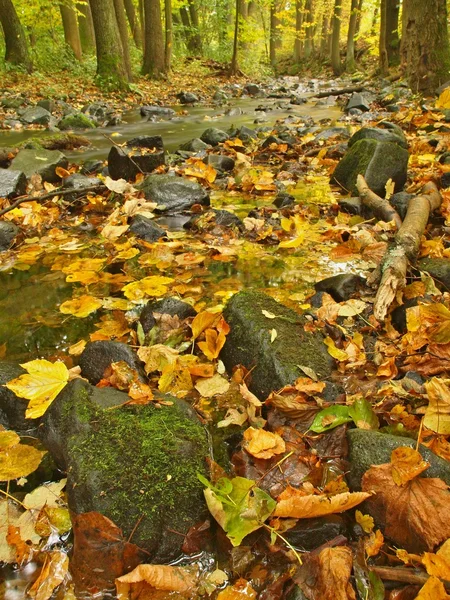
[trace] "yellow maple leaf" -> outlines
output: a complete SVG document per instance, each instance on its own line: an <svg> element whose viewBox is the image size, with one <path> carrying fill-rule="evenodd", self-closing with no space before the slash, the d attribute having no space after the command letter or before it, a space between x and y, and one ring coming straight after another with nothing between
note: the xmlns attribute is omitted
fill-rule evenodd
<svg viewBox="0 0 450 600"><path fill-rule="evenodd" d="M20 438L14 432L8 431L2 431L0 434L0 481L8 481L27 476L36 470L46 452L38 450L32 446L20 444Z"/></svg>
<svg viewBox="0 0 450 600"><path fill-rule="evenodd" d="M60 362L52 363L43 359L28 362L20 365L28 372L4 385L18 396L30 400L25 414L26 418L34 419L42 416L59 393L65 386L69 379L69 372L64 363Z"/></svg>
<svg viewBox="0 0 450 600"><path fill-rule="evenodd" d="M124 286L122 290L127 298L131 300L140 300L146 296L158 297L166 294L168 290L167 285L175 281L173 278L161 276L150 276L141 280L133 282Z"/></svg>
<svg viewBox="0 0 450 600"><path fill-rule="evenodd" d="M355 517L356 521L361 527L365 533L370 533L373 531L374 527L374 518L367 514L363 514L361 511L357 510L355 512Z"/></svg>
<svg viewBox="0 0 450 600"><path fill-rule="evenodd" d="M88 317L87 316L102 306L102 302L101 300L90 295L83 295L65 302L60 305L60 311L64 314L68 314L80 318Z"/></svg>
<svg viewBox="0 0 450 600"><path fill-rule="evenodd" d="M445 88L443 92L440 95L438 99L435 104L436 108L450 109L450 88Z"/></svg>

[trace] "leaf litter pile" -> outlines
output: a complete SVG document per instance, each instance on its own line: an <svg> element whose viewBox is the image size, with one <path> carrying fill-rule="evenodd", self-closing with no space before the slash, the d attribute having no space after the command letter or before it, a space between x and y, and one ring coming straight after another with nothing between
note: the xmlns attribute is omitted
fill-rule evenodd
<svg viewBox="0 0 450 600"><path fill-rule="evenodd" d="M0 430L0 560L20 574L30 565L32 574L23 584L23 596L40 600L77 598L77 586L94 563L97 597L113 578L118 599L213 598L220 600L260 600L450 599L450 496L447 483L432 471L429 455L450 461L450 297L444 286L414 267L397 287L383 319L375 319L376 279L342 302L323 292L319 302L309 302L315 282L335 272L357 272L371 278L394 240L399 223L351 215L340 209L341 192L327 184L340 156L336 139L319 140L309 133L292 144L274 143L262 149L259 141L228 140L218 150L236 161L232 174L224 178L198 157L161 170L196 181L209 190L214 208L225 208L242 218L240 225L220 226L209 209L193 206L194 226L186 231L168 229L159 241L148 243L129 232L131 218L138 214L154 219L156 204L143 198L136 182L105 180L101 191L71 200L57 194L42 202L38 199L58 187L32 178L28 199L3 216L21 227L22 237L13 249L1 253L2 270L23 273L40 264L48 281L71 283L73 295L27 325L62 327L69 321L86 320L85 334L41 358L21 362L26 373L5 384L23 402L27 401L26 418L39 419L71 379L81 376L76 361L88 342L110 340L129 343L143 363L147 380L122 360L108 367L98 385L127 392L130 404L154 403L163 411L165 402L156 391L187 400L214 434L228 440L232 460L220 464L209 458L210 478L199 475L210 516L184 535L184 559L172 565L142 564L127 570L124 556L137 550L114 523L97 513L70 514L64 496L65 479L38 484L32 477L47 454L34 440L5 429ZM251 393L252 370L239 366L228 375L220 358L230 328L222 314L226 302L249 282L305 316L305 329L322 332L328 352L335 361L335 381L343 391L331 399L325 393L325 383L307 366L296 381L264 398ZM450 149L450 138L439 111L406 105L393 117L407 134L410 150L408 191L418 196L425 183L439 180L450 168L438 159ZM354 486L346 434L352 430L383 432L405 440L381 464L367 465ZM449 232L450 192L440 190L440 205L420 238L419 257L450 259ZM146 302L173 296L191 305L197 314L184 319L155 312L153 326L145 332L138 316ZM276 315L263 310L272 344L278 336ZM272 202L285 189L296 201L280 209ZM2 359L15 360L6 343L1 348ZM72 526L81 532L73 546L70 532ZM59 170L61 179L79 169ZM386 199L393 191L388 182Z"/></svg>

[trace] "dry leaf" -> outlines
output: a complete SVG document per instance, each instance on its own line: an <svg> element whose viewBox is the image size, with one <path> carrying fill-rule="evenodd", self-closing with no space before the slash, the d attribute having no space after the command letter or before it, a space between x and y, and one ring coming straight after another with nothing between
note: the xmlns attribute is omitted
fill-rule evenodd
<svg viewBox="0 0 450 600"><path fill-rule="evenodd" d="M365 533L370 533L373 531L374 527L374 522L373 517L369 516L371 515L363 514L361 511L357 510L355 512L355 519L356 521L361 527Z"/></svg>
<svg viewBox="0 0 450 600"><path fill-rule="evenodd" d="M429 575L435 576L448 581L450 580L450 540L446 540L437 552L436 554L425 552L422 561Z"/></svg>
<svg viewBox="0 0 450 600"><path fill-rule="evenodd" d="M194 387L203 397L208 398L218 395L226 393L230 387L230 383L223 377L218 373L209 378L205 379L201 379L197 380ZM191 369L188 370L192 373Z"/></svg>
<svg viewBox="0 0 450 600"><path fill-rule="evenodd" d="M450 389L446 380L435 377L425 383L425 388L427 392L429 403L425 415L423 423L425 427L440 434L446 435L450 434Z"/></svg>
<svg viewBox="0 0 450 600"><path fill-rule="evenodd" d="M368 557L372 557L379 554L380 550L384 543L384 538L380 530L376 530L375 532L370 533L369 537L364 540L364 548L366 553Z"/></svg>
<svg viewBox="0 0 450 600"><path fill-rule="evenodd" d="M214 360L218 358L219 354L225 343L226 339L224 333L218 332L214 329L208 328L205 332L206 341L202 342L198 342L198 346L209 360Z"/></svg>
<svg viewBox="0 0 450 600"><path fill-rule="evenodd" d="M191 323L191 327L194 340L205 330L213 327L215 323L219 321L220 315L216 313L212 313L207 311L202 312L198 313Z"/></svg>
<svg viewBox="0 0 450 600"><path fill-rule="evenodd" d="M397 485L401 486L413 479L428 468L430 464L424 460L418 451L410 447L399 447L394 450L391 455L392 473L393 480Z"/></svg>
<svg viewBox="0 0 450 600"><path fill-rule="evenodd" d="M275 509L274 516L282 517L305 518L310 518L343 512L358 505L365 500L370 497L370 493L360 492L349 493L351 492L342 493L331 497L323 495L305 495L301 491L289 486L278 498L277 505Z"/></svg>
<svg viewBox="0 0 450 600"><path fill-rule="evenodd" d="M257 429L250 427L243 433L244 441L243 446L247 452L256 458L261 459L268 459L278 454L281 454L285 452L286 448L284 440L277 434L261 429Z"/></svg>

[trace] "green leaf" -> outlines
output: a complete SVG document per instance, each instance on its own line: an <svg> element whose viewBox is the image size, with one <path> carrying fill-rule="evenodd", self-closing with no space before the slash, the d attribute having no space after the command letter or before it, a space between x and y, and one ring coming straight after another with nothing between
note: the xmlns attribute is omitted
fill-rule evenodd
<svg viewBox="0 0 450 600"><path fill-rule="evenodd" d="M355 401L353 405L349 407L349 415L352 419L357 427L361 429L379 429L379 421L370 403L365 398L360 398Z"/></svg>
<svg viewBox="0 0 450 600"><path fill-rule="evenodd" d="M198 473L198 478L206 487L204 494L209 511L223 529L234 546L238 546L247 535L263 526L265 521L275 509L276 503L268 494L255 485L255 481L240 477L236 477L232 479L222 478L214 486Z"/></svg>
<svg viewBox="0 0 450 600"><path fill-rule="evenodd" d="M349 413L350 407L341 405L334 405L324 409L317 414L310 428L310 430L316 433L323 433L345 423L352 421L352 418Z"/></svg>

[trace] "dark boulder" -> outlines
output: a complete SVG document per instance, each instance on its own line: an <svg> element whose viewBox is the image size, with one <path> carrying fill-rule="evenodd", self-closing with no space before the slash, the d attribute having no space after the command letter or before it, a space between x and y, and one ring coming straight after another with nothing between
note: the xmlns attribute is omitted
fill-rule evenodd
<svg viewBox="0 0 450 600"><path fill-rule="evenodd" d="M195 138L183 144L179 148L179 150L188 152L197 153L204 151L212 146L203 141L199 138Z"/></svg>
<svg viewBox="0 0 450 600"><path fill-rule="evenodd" d="M217 128L207 128L203 133L200 139L207 144L212 146L216 146L220 143L222 143L229 139L229 135L225 132Z"/></svg>
<svg viewBox="0 0 450 600"><path fill-rule="evenodd" d="M256 96L260 97L265 95L262 89L256 84L249 83L244 86L244 92L251 96Z"/></svg>
<svg viewBox="0 0 450 600"><path fill-rule="evenodd" d="M10 198L25 194L27 182L26 176L23 172L11 169L0 169L0 198Z"/></svg>
<svg viewBox="0 0 450 600"><path fill-rule="evenodd" d="M28 401L18 397L4 385L26 373L26 371L18 364L7 362L0 362L0 424L8 429L12 429L20 434L27 433L38 426L40 420L30 420L25 418L25 412L27 407Z"/></svg>
<svg viewBox="0 0 450 600"><path fill-rule="evenodd" d="M14 239L18 233L19 229L14 223L7 221L0 221L0 251L7 250L11 245Z"/></svg>
<svg viewBox="0 0 450 600"><path fill-rule="evenodd" d="M427 257L419 260L417 264L417 268L422 271L424 271L431 275L435 281L438 288L442 291L450 291L450 259L446 258L427 258Z"/></svg>
<svg viewBox="0 0 450 600"><path fill-rule="evenodd" d="M282 192L278 193L273 203L277 208L284 208L293 207L295 204L295 197L290 194L286 192Z"/></svg>
<svg viewBox="0 0 450 600"><path fill-rule="evenodd" d="M314 287L317 292L325 292L332 296L336 302L342 302L349 299L365 286L365 279L358 275L354 274L345 274L345 273L329 277L316 283Z"/></svg>
<svg viewBox="0 0 450 600"><path fill-rule="evenodd" d="M148 242L154 242L166 235L165 230L160 227L151 219L142 215L138 214L133 217L129 230L132 233L137 237L144 240Z"/></svg>
<svg viewBox="0 0 450 600"><path fill-rule="evenodd" d="M181 92L176 96L181 104L193 104L199 102L199 99L197 95L191 92Z"/></svg>
<svg viewBox="0 0 450 600"><path fill-rule="evenodd" d="M140 108L140 112L141 116L146 117L144 116L151 117L155 117L163 119L171 119L175 115L175 111L173 109L166 107L154 105L150 106L146 105Z"/></svg>
<svg viewBox="0 0 450 600"><path fill-rule="evenodd" d="M294 311L284 306L265 294L254 291L244 291L236 294L229 301L224 312L224 317L231 328L220 356L229 372L237 365L241 364L251 371L249 388L263 401L271 392L294 382L303 372L300 367L304 366L313 369L319 378L323 379L330 375L334 362L328 353L321 334L305 332L304 327L305 320ZM277 331L277 337L272 341L272 329Z"/></svg>
<svg viewBox="0 0 450 600"><path fill-rule="evenodd" d="M163 212L179 212L190 209L194 204L209 206L210 201L207 191L197 183L181 177L168 175L150 175L137 187L144 192L145 198L157 203L156 211Z"/></svg>
<svg viewBox="0 0 450 600"><path fill-rule="evenodd" d="M59 178L55 171L57 167L67 168L68 164L67 158L60 152L56 150L47 150L41 148L20 150L11 163L12 170L22 171L28 178L35 174L40 174L43 180L53 183L59 182Z"/></svg>
<svg viewBox="0 0 450 600"><path fill-rule="evenodd" d="M231 137L236 137L240 139L241 141L246 142L255 139L257 139L257 132L253 129L250 128L246 126L242 126L237 129L233 130L230 134Z"/></svg>
<svg viewBox="0 0 450 600"><path fill-rule="evenodd" d="M348 143L349 148L362 139L371 139L382 142L389 142L397 144L401 147L406 149L408 145L406 138L401 128L397 126L384 129L380 127L364 127L353 134Z"/></svg>
<svg viewBox="0 0 450 600"><path fill-rule="evenodd" d="M132 180L140 173L150 173L156 168L165 164L165 154L163 142L161 136L139 136L128 141L125 147L112 146L108 156L108 166L110 177L115 180L119 179Z"/></svg>
<svg viewBox="0 0 450 600"><path fill-rule="evenodd" d="M176 298L172 297L168 297L157 301L148 302L143 309L140 316L140 322L145 334L152 329L156 323L154 313L165 314L172 316L177 316L182 320L191 317L195 317L197 313L191 305Z"/></svg>
<svg viewBox="0 0 450 600"><path fill-rule="evenodd" d="M370 105L366 98L360 93L353 93L348 102L344 110L348 112L353 109L357 109L364 112L370 111Z"/></svg>
<svg viewBox="0 0 450 600"><path fill-rule="evenodd" d="M53 113L55 109L55 103L53 100L49 99L43 99L38 101L36 106L38 106L44 109L50 113Z"/></svg>
<svg viewBox="0 0 450 600"><path fill-rule="evenodd" d="M94 385L95 385L103 378L105 370L114 362L124 361L131 367L136 370L141 377L144 377L142 363L132 349L125 343L109 341L95 341L87 344L80 357L79 364L81 371L81 375Z"/></svg>
<svg viewBox="0 0 450 600"><path fill-rule="evenodd" d="M75 191L81 191L87 188L94 186L101 185L102 181L95 177L89 177L80 173L75 173L71 175L62 179L62 187L67 190L72 189Z"/></svg>
<svg viewBox="0 0 450 600"><path fill-rule="evenodd" d="M28 108L22 113L20 117L21 121L27 124L31 124L48 125L50 122L52 117L50 112L44 108L40 106L37 106Z"/></svg>
<svg viewBox="0 0 450 600"><path fill-rule="evenodd" d="M394 194L390 197L389 201L398 213L403 221L404 217L405 218L409 203L411 199L415 196L406 192L399 192Z"/></svg>
<svg viewBox="0 0 450 600"><path fill-rule="evenodd" d="M207 160L207 164L212 165L216 170L223 171L231 171L234 169L235 163L234 159L230 157L223 155L209 154Z"/></svg>

